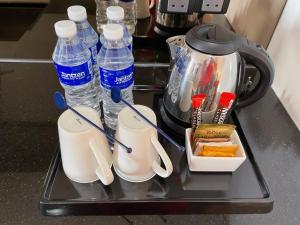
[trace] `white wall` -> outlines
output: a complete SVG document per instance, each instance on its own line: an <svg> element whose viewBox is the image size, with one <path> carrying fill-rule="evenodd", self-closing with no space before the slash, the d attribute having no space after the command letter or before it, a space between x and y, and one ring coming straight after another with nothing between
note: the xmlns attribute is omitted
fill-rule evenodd
<svg viewBox="0 0 300 225"><path fill-rule="evenodd" d="M282 15L276 28L268 48L268 51L274 61L275 69L275 76L273 86L275 92L300 131L300 0L288 0L285 7Z"/></svg>
<svg viewBox="0 0 300 225"><path fill-rule="evenodd" d="M265 47L267 47L270 41L283 9L286 2L286 0L230 0L229 7L226 16L236 32L246 37L250 40L259 43Z"/></svg>

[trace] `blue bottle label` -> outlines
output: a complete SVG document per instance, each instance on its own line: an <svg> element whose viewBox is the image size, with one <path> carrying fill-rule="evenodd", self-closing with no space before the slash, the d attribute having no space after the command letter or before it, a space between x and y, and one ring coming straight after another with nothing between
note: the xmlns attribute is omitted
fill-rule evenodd
<svg viewBox="0 0 300 225"><path fill-rule="evenodd" d="M118 86L121 89L125 89L134 83L134 79L133 75L134 67L132 64L131 66L122 70L110 70L104 69L100 67L99 68L101 83L102 86L109 89L114 86Z"/></svg>
<svg viewBox="0 0 300 225"><path fill-rule="evenodd" d="M85 84L91 81L92 79L93 69L91 60L87 61L87 62L77 66L65 66L54 63L54 64L56 68L57 74L61 83L66 84L64 85L75 86Z"/></svg>

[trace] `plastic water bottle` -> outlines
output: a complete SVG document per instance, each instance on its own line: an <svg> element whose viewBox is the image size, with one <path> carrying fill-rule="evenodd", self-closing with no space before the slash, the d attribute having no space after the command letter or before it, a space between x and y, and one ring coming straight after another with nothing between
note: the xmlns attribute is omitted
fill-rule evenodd
<svg viewBox="0 0 300 225"><path fill-rule="evenodd" d="M123 28L123 32L124 32L123 36L123 40L130 50L132 50L132 40L133 40L132 36L128 30L124 23L124 10L122 7L118 6L110 6L112 7L108 7L106 12L108 20L108 24L120 24Z"/></svg>
<svg viewBox="0 0 300 225"><path fill-rule="evenodd" d="M77 27L77 35L81 41L83 47L88 48L91 53L91 58L93 66L93 79L95 83L95 88L97 89L99 101L101 101L102 100L101 95L102 95L101 90L99 83L99 72L97 64L97 55L100 49L100 44L99 40L98 35L91 26L87 20L87 13L85 7L78 5L74 5L76 6L70 6L67 10L68 15L69 19L75 22Z"/></svg>
<svg viewBox="0 0 300 225"><path fill-rule="evenodd" d="M58 22L54 24L55 29L58 39L55 49L52 56L59 80L61 84L65 91L65 95L67 103L72 106L81 105L85 105L93 108L98 111L100 110L97 93L94 87L94 83L92 79L93 75L93 70L91 58L91 54L89 50L83 47L79 39L76 34L77 34L76 24L69 20L63 20Z"/></svg>
<svg viewBox="0 0 300 225"><path fill-rule="evenodd" d="M116 5L116 0L95 0L96 6L96 14L97 30L101 35L102 31L102 26L106 24L107 24L107 22L106 9L110 6Z"/></svg>
<svg viewBox="0 0 300 225"><path fill-rule="evenodd" d="M123 33L124 31L123 38L123 39L125 43L132 52L132 40L133 40L132 36L129 32L127 28L124 24L124 10L122 7L118 6L111 6L107 8L106 12L108 20L108 24L120 24L123 28ZM104 37L103 32L100 36L100 43L101 47L104 42Z"/></svg>
<svg viewBox="0 0 300 225"><path fill-rule="evenodd" d="M135 30L135 26L137 22L136 16L137 12L136 0L119 0L118 3L119 6L123 8L125 13L124 22L127 27L128 31L132 34L133 34Z"/></svg>
<svg viewBox="0 0 300 225"><path fill-rule="evenodd" d="M111 98L110 93L111 87L117 86L121 89L122 97L130 103L133 104L133 96L132 91L134 83L133 71L134 69L134 60L131 52L125 44L123 40L123 29L121 25L117 24L107 24L104 28L103 32L105 40L101 49L98 55L98 61L101 84L103 92L103 99L104 119L107 126L113 130L117 129L116 128L118 112L126 105L122 103L114 103Z"/></svg>

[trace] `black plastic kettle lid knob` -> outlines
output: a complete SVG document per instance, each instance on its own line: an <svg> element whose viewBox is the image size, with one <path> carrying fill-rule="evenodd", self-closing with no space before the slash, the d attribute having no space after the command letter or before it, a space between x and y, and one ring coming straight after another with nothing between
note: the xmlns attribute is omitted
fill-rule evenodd
<svg viewBox="0 0 300 225"><path fill-rule="evenodd" d="M196 26L189 31L186 35L186 41L187 45L196 50L207 54L214 55L225 55L230 54L236 52L239 48L241 44L241 40L239 36L233 32L219 25L213 24L207 24L201 25Z"/></svg>

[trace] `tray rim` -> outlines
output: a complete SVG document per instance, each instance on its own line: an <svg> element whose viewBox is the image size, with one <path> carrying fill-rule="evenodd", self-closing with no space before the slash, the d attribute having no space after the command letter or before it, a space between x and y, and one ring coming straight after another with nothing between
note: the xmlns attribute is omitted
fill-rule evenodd
<svg viewBox="0 0 300 225"><path fill-rule="evenodd" d="M247 156L258 179L263 198L231 198L230 200L226 199L205 198L197 199L169 199L163 200L159 199L147 200L110 200L109 202L105 201L81 201L70 200L72 206L68 203L62 200L49 200L47 196L51 190L50 183L55 177L58 167L61 162L59 144L57 144L55 152L46 175L39 204L39 209L42 215L47 216L67 216L108 215L160 215L183 214L260 214L269 213L273 208L274 201L272 197L266 181L255 159L255 157L247 141L237 116L237 112L233 111L231 116L234 122L237 126L237 131L239 135ZM188 205L183 210L182 205ZM113 211L111 207L117 207ZM255 207L251 205L255 203ZM105 209L110 205L109 209ZM179 208L176 210L173 208Z"/></svg>

